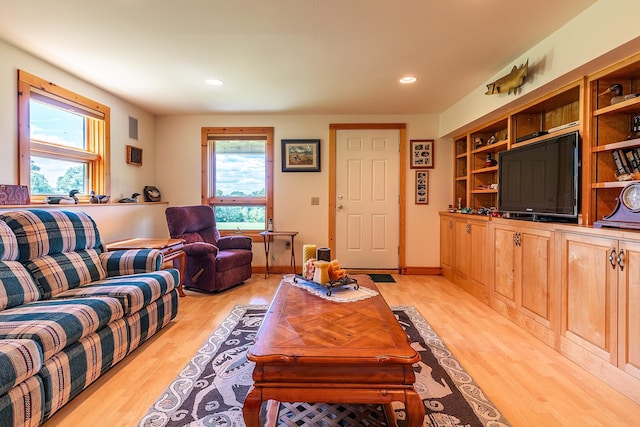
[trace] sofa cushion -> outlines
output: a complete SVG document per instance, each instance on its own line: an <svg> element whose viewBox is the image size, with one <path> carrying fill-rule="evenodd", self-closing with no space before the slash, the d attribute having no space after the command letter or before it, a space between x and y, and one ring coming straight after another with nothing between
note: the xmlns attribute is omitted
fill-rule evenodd
<svg viewBox="0 0 640 427"><path fill-rule="evenodd" d="M128 353L128 327L125 320L121 319L110 323L105 327L61 351L45 361L42 369L38 375L42 378L47 400L45 404L45 417L48 417L76 396L114 365L124 358Z"/></svg>
<svg viewBox="0 0 640 427"><path fill-rule="evenodd" d="M43 299L48 299L66 290L78 287L105 278L106 274L99 257L98 252L94 249L88 249L71 252L59 253L38 258L24 262L25 267L29 270L41 291Z"/></svg>
<svg viewBox="0 0 640 427"><path fill-rule="evenodd" d="M43 359L41 350L34 341L17 339L15 340L7 339L9 340L0 340L0 395L5 393L18 384L31 377L37 373L41 368Z"/></svg>
<svg viewBox="0 0 640 427"><path fill-rule="evenodd" d="M95 249L101 251L103 247L97 227L93 219L83 212L75 212L60 210L33 209L29 210L10 211L0 214L0 219L8 225L16 236L19 250L19 260L24 261L58 253L76 251L86 249Z"/></svg>
<svg viewBox="0 0 640 427"><path fill-rule="evenodd" d="M152 302L173 290L179 281L179 274L177 270L172 269L148 273L143 273L134 275L114 277L98 281L86 286L69 290L59 294L54 298L89 297L103 296L115 298L120 302L126 316L138 311Z"/></svg>
<svg viewBox="0 0 640 427"><path fill-rule="evenodd" d="M23 265L16 261L0 261L0 311L9 308L36 301L40 298L40 292L33 279Z"/></svg>
<svg viewBox="0 0 640 427"><path fill-rule="evenodd" d="M118 299L106 298L83 298L64 300L56 300L40 301L13 308L0 312L0 339L30 339L36 342L42 350L44 359L46 360L67 346L96 331L113 321L123 317L124 313Z"/></svg>
<svg viewBox="0 0 640 427"><path fill-rule="evenodd" d="M0 396L0 426L5 427L12 427L16 426L27 427L37 427L41 425L44 420L44 403L45 399L42 381L38 376L33 376L13 388L6 394Z"/></svg>
<svg viewBox="0 0 640 427"><path fill-rule="evenodd" d="M6 223L0 222L0 260L4 261L6 260L13 261L17 260L18 256L18 245L16 237L14 233Z"/></svg>

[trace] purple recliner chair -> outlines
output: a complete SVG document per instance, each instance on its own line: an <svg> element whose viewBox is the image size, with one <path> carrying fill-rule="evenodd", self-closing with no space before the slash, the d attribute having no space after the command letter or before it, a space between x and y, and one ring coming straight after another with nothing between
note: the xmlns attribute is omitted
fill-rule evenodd
<svg viewBox="0 0 640 427"><path fill-rule="evenodd" d="M165 214L171 238L180 238L185 240L184 250L187 255L187 259L183 284L184 288L193 288L209 292L220 291L241 283L251 277L252 273L251 264L253 256L252 249L252 238L243 235L221 237L216 225L214 210L209 206L199 205L197 206L173 207L166 208Z"/></svg>

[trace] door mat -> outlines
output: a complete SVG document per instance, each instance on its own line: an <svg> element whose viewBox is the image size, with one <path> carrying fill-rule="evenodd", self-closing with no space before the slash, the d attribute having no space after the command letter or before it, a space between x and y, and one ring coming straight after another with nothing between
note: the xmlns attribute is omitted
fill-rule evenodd
<svg viewBox="0 0 640 427"><path fill-rule="evenodd" d="M369 274L370 278L375 282L384 283L394 283L396 282L394 278L393 278L391 274Z"/></svg>

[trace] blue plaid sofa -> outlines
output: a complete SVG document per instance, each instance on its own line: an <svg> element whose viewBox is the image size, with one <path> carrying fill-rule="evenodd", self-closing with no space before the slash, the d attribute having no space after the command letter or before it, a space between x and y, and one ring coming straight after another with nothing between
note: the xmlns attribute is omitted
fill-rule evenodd
<svg viewBox="0 0 640 427"><path fill-rule="evenodd" d="M162 256L158 250L133 250L106 252L95 222L85 213L60 210L34 209L0 213L0 426L38 426L103 374L171 321L177 315L179 272L175 269L161 270Z"/></svg>

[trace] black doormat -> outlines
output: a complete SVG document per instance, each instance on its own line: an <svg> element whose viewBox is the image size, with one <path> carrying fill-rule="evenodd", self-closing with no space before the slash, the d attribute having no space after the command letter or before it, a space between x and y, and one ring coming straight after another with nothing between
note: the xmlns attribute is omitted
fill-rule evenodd
<svg viewBox="0 0 640 427"><path fill-rule="evenodd" d="M370 278L375 282L391 283L395 283L396 282L394 278L393 278L391 274L369 274Z"/></svg>

